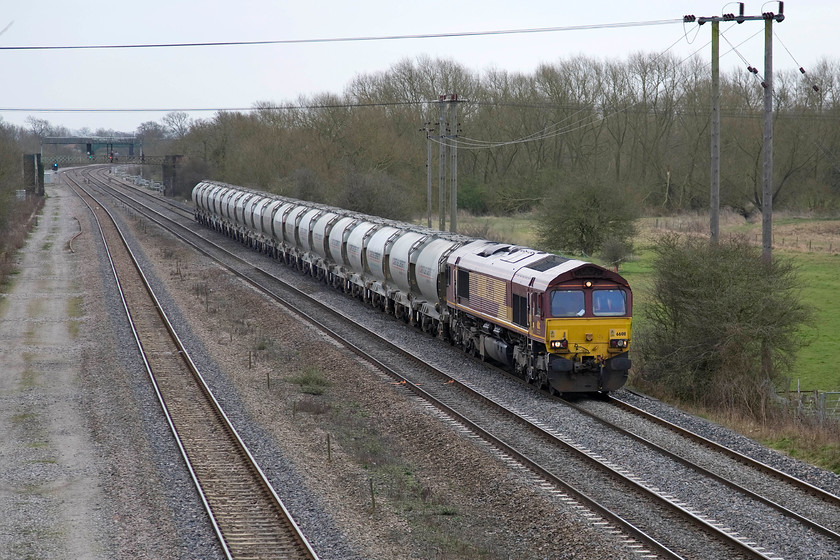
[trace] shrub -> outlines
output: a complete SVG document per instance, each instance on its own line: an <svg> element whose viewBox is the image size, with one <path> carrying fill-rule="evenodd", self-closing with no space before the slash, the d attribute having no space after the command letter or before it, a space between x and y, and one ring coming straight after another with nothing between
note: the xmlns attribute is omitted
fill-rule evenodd
<svg viewBox="0 0 840 560"><path fill-rule="evenodd" d="M331 386L331 382L325 377L323 371L319 368L315 366L309 366L291 379L292 382L298 385L303 393L314 395L320 395L324 393L327 388Z"/></svg>
<svg viewBox="0 0 840 560"><path fill-rule="evenodd" d="M600 250L605 240L610 239L624 243L635 234L634 222L637 217L636 208L619 193L617 188L605 185L581 182L549 197L543 202L538 219L537 233L538 245L546 250L577 254L590 255Z"/></svg>
<svg viewBox="0 0 840 560"><path fill-rule="evenodd" d="M721 409L735 409L755 418L766 418L769 400L777 384L783 380L793 361L797 348L804 344L800 331L810 314L801 302L796 271L789 261L775 256L771 265L762 264L760 249L738 239L714 245L703 239L668 236L661 239L655 248L654 275L652 297L644 317L644 327L635 338L635 352L641 362L636 373L639 382L659 387L682 399Z"/></svg>
<svg viewBox="0 0 840 560"><path fill-rule="evenodd" d="M605 239L601 247L601 255L608 265L617 267L621 264L629 259L633 251L633 245L632 240L612 237Z"/></svg>

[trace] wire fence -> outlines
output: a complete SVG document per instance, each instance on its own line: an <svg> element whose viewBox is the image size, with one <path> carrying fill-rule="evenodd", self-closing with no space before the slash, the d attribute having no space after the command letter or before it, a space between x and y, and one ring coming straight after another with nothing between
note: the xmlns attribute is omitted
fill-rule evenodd
<svg viewBox="0 0 840 560"><path fill-rule="evenodd" d="M783 250L813 253L840 254L840 227L833 226L806 231L774 231L773 238L773 248ZM651 225L654 230L697 235L708 235L709 225L707 216L684 215L675 217L660 217L653 220ZM735 232L721 235L725 237L740 237L757 246L761 246L763 242L760 233L735 230ZM731 224L740 223L744 220L733 217L727 219L725 216L723 220Z"/></svg>
<svg viewBox="0 0 840 560"><path fill-rule="evenodd" d="M840 392L817 391L819 390L808 391L797 390L780 393L779 396L786 400L791 408L796 410L798 415L815 417L822 421L831 420L840 421Z"/></svg>

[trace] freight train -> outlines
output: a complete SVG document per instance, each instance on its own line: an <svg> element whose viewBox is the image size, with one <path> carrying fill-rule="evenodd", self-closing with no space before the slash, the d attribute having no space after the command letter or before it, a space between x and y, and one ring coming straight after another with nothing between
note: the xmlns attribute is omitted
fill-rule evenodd
<svg viewBox="0 0 840 560"><path fill-rule="evenodd" d="M624 386L631 364L628 354L631 339L632 293L627 281L616 272L594 264L520 246L463 236L211 181L198 182L192 192L196 220L392 315L475 356L501 364L532 383L554 393L608 392Z"/></svg>

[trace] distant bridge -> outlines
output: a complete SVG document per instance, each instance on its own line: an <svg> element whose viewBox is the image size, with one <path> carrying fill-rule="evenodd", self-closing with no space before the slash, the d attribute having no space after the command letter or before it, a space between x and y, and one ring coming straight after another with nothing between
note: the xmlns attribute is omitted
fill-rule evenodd
<svg viewBox="0 0 840 560"><path fill-rule="evenodd" d="M116 155L113 158L108 155L98 155L90 156L79 154L74 155L46 155L41 157L41 162L48 169L52 169L55 163L60 167L77 166L91 164L106 164L110 163L119 164L154 165L163 165L170 162L173 156L158 156L136 155L127 156L122 154Z"/></svg>
<svg viewBox="0 0 840 560"><path fill-rule="evenodd" d="M85 154L64 155L58 154L44 156L44 154L23 154L23 173L24 185L28 188L33 187L38 195L44 195L44 169L55 170L65 167L89 165L93 164L136 165L160 165L162 170L162 182L164 186L164 195L171 196L185 187L179 171L180 167L183 162L183 155L173 155L147 156L143 154L137 155L123 155L110 151L105 155ZM61 139L44 139L48 140L63 140ZM70 142L53 142L57 143L72 143Z"/></svg>
<svg viewBox="0 0 840 560"><path fill-rule="evenodd" d="M126 147L128 151L128 156L134 156L137 151L142 154L143 150L142 139L135 137L130 137L110 136L106 137L86 136L78 136L74 137L46 137L41 140L41 150L42 158L44 158L44 145L85 145L84 155L91 155L95 156L98 150L101 154L103 147L105 150L105 155L109 156L115 153L114 147Z"/></svg>

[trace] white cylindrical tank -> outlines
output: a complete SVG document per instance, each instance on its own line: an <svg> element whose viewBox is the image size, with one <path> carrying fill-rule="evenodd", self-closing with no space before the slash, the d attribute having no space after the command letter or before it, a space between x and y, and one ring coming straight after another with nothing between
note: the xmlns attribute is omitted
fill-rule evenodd
<svg viewBox="0 0 840 560"><path fill-rule="evenodd" d="M383 282L390 282L390 276L388 264L388 258L393 244L397 237L405 231L391 226L384 226L379 229L371 236L366 248L367 261L367 265L372 277Z"/></svg>
<svg viewBox="0 0 840 560"><path fill-rule="evenodd" d="M347 256L351 269L355 272L363 275L368 273L366 262L367 258L366 253L366 248L371 235L374 233L379 226L370 222L363 221L355 225L352 229L347 240Z"/></svg>
<svg viewBox="0 0 840 560"><path fill-rule="evenodd" d="M325 212L317 219L312 227L312 231L311 235L312 241L312 250L322 258L330 260L329 243L329 235L331 230L340 217L339 215L333 212Z"/></svg>
<svg viewBox="0 0 840 560"><path fill-rule="evenodd" d="M438 302L444 300L446 296L445 275L448 255L461 244L457 242L440 238L435 238L414 255L415 259L414 272L412 282L416 284L423 298L431 302Z"/></svg>
<svg viewBox="0 0 840 560"><path fill-rule="evenodd" d="M314 226L319 217L323 214L323 210L316 207L305 212L301 218L298 227L299 246L304 252L312 252L312 235Z"/></svg>
<svg viewBox="0 0 840 560"><path fill-rule="evenodd" d="M272 223L272 227L275 240L279 243L284 242L285 230L284 223L286 218L290 212L296 205L291 202L284 202L275 213Z"/></svg>
<svg viewBox="0 0 840 560"><path fill-rule="evenodd" d="M341 266L353 267L348 258L347 242L351 232L359 221L353 217L345 216L339 219L333 226L329 233L329 251L333 262Z"/></svg>
<svg viewBox="0 0 840 560"><path fill-rule="evenodd" d="M243 194L235 199L234 214L234 222L238 225L247 227L247 221L245 213L246 206L256 195L248 191L244 191Z"/></svg>
<svg viewBox="0 0 840 560"><path fill-rule="evenodd" d="M388 260L388 267L392 280L400 290L407 294L413 292L417 295L417 290L412 287L412 265L415 261L417 252L427 241L429 236L424 234L412 231L405 231L394 241L390 251L390 256Z"/></svg>
<svg viewBox="0 0 840 560"><path fill-rule="evenodd" d="M301 248L301 246L298 229L302 216L311 209L309 206L295 205L283 219L284 229L284 242L288 245L297 248Z"/></svg>
<svg viewBox="0 0 840 560"><path fill-rule="evenodd" d="M261 221L259 226L261 231L266 237L275 238L274 223L275 214L278 210L286 201L279 199L271 199L265 208L263 208L261 215Z"/></svg>
<svg viewBox="0 0 840 560"><path fill-rule="evenodd" d="M221 196L228 191L225 186L218 185L209 192L207 196L208 208L208 212L217 218L221 218Z"/></svg>
<svg viewBox="0 0 840 560"><path fill-rule="evenodd" d="M255 233L262 233L262 215L265 208L274 200L266 195L254 202L252 209L252 216L251 227Z"/></svg>
<svg viewBox="0 0 840 560"><path fill-rule="evenodd" d="M243 210L244 216L244 224L246 228L252 231L255 231L254 215L257 205L266 200L265 197L256 193L252 197L245 202Z"/></svg>

